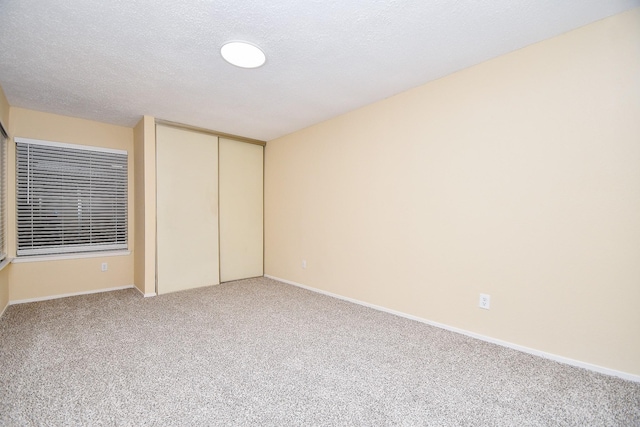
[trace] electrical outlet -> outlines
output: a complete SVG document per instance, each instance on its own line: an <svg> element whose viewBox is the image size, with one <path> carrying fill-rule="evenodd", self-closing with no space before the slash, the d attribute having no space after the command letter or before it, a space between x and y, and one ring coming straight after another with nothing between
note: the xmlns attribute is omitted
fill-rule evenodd
<svg viewBox="0 0 640 427"><path fill-rule="evenodd" d="M307 262L304 258L302 261L302 268L305 269L307 268Z"/></svg>
<svg viewBox="0 0 640 427"><path fill-rule="evenodd" d="M102 272L106 272L108 269L108 264L105 262L104 261L101 265L101 270Z"/></svg>
<svg viewBox="0 0 640 427"><path fill-rule="evenodd" d="M480 308L487 309L487 311L490 307L490 295L486 294L480 294L479 305Z"/></svg>

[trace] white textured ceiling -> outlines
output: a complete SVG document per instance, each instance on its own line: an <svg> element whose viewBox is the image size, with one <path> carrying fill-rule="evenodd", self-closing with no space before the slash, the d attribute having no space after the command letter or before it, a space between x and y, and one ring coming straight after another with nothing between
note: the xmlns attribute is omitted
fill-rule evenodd
<svg viewBox="0 0 640 427"><path fill-rule="evenodd" d="M270 2L262 0L0 0L0 83L13 106L78 117L133 127L142 114L267 141L500 55L640 5L640 0L275 0ZM267 56L267 63L259 69L238 69L225 62L218 53L222 43L231 40L245 40L261 46Z"/></svg>

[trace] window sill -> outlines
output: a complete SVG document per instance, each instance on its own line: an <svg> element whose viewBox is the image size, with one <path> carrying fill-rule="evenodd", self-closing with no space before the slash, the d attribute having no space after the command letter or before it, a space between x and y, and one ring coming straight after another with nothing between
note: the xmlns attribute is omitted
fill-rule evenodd
<svg viewBox="0 0 640 427"><path fill-rule="evenodd" d="M15 258L11 260L11 263L20 263L37 262L50 261L65 260L89 258L96 258L118 256L128 256L132 252L128 250L124 251L120 250L121 251L110 251L100 252L82 253L47 255L25 256Z"/></svg>

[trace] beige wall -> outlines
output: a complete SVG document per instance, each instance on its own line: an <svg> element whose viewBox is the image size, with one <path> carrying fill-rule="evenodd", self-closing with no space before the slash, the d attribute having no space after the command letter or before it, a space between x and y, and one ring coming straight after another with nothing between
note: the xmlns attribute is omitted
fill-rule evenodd
<svg viewBox="0 0 640 427"><path fill-rule="evenodd" d="M8 278L10 265L5 265L0 272L0 313L2 313L7 306L9 301L9 287ZM8 127L9 125L9 121L10 107L1 86L0 89L0 120L8 133L9 131Z"/></svg>
<svg viewBox="0 0 640 427"><path fill-rule="evenodd" d="M0 87L0 120L4 125L7 132L9 131L8 127L10 110L10 106L3 91L2 87Z"/></svg>
<svg viewBox="0 0 640 427"><path fill-rule="evenodd" d="M0 271L0 314L5 312L4 311L8 305L9 301L9 271L12 265L8 264Z"/></svg>
<svg viewBox="0 0 640 427"><path fill-rule="evenodd" d="M266 144L265 206L266 274L538 350L632 374L640 374L640 243L640 8L511 53ZM491 294L491 310L478 309L479 293Z"/></svg>
<svg viewBox="0 0 640 427"><path fill-rule="evenodd" d="M135 218L135 224L134 281L135 285L141 292L147 296L155 294L155 167L155 122L152 116L144 116L134 128L134 178L135 198L134 202Z"/></svg>
<svg viewBox="0 0 640 427"><path fill-rule="evenodd" d="M13 263L9 272L10 297L12 301L91 291L114 287L129 286L133 284L133 255L18 263ZM128 222L129 250L134 251L134 206L133 167L134 163L133 142L133 129L80 119L12 107L10 114L10 132L12 137L21 137L126 150L129 154L129 196L128 200L129 210ZM8 250L9 256L15 257L15 209L8 209ZM8 189L15 188L15 144L9 144L8 157ZM15 194L11 189L8 193L8 206L15 206ZM108 271L101 272L101 262L108 262Z"/></svg>
<svg viewBox="0 0 640 427"><path fill-rule="evenodd" d="M144 196L145 212L145 256L144 260L145 268L145 295L154 295L156 292L156 133L155 120L149 116L144 116L145 137L144 138L144 168L145 190Z"/></svg>
<svg viewBox="0 0 640 427"><path fill-rule="evenodd" d="M135 229L134 240L135 244L134 259L134 284L140 292L144 293L145 269L144 261L146 244L144 239L145 225L144 184L145 186L144 173L144 142L145 130L143 117L134 128L133 132L134 172L134 221Z"/></svg>
<svg viewBox="0 0 640 427"><path fill-rule="evenodd" d="M8 282L9 271L11 267L10 265L5 265L0 272L0 314L4 311L8 304L9 300L9 280ZM1 87L0 88L0 120L5 128L6 132L10 132L8 128L9 124L10 106Z"/></svg>

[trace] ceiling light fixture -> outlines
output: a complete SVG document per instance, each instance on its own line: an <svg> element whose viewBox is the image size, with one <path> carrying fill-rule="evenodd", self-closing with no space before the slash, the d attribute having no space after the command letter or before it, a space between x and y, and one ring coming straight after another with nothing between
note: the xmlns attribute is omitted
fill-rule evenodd
<svg viewBox="0 0 640 427"><path fill-rule="evenodd" d="M233 41L225 43L222 47L220 51L223 58L232 65L243 68L257 68L263 65L266 61L266 57L263 51L258 47L245 41Z"/></svg>

